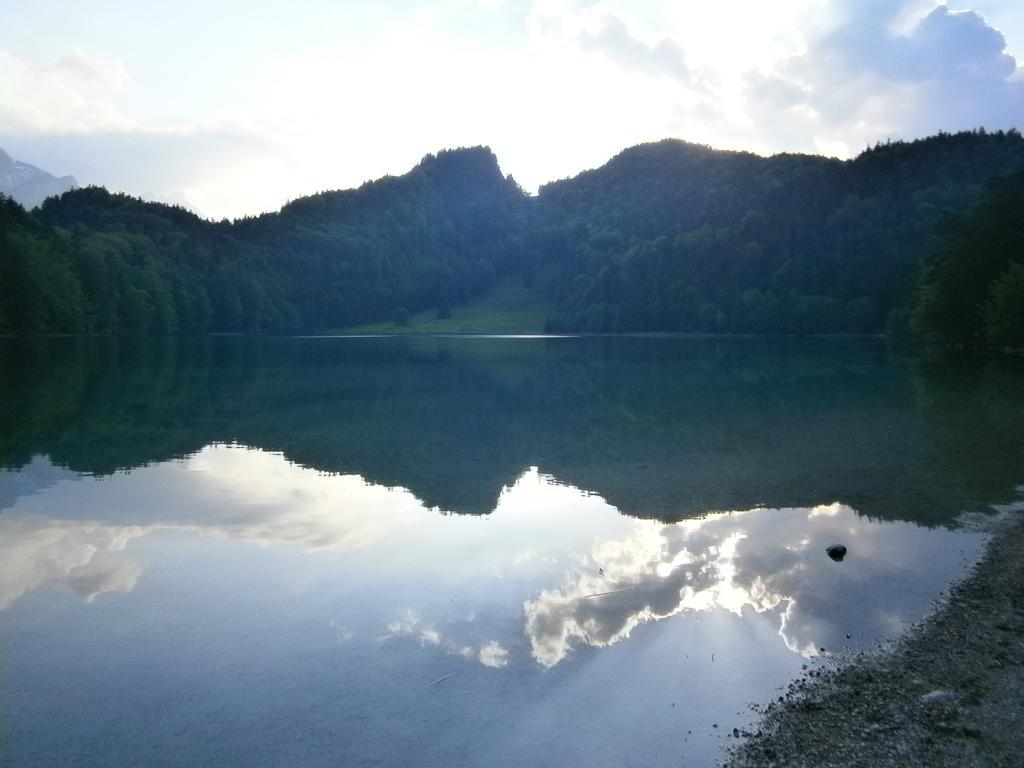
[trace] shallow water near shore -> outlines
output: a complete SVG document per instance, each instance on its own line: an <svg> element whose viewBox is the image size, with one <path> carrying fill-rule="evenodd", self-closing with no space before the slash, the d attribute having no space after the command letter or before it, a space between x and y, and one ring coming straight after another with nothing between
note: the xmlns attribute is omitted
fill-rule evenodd
<svg viewBox="0 0 1024 768"><path fill-rule="evenodd" d="M932 361L915 352L864 340L484 338L220 339L0 342L0 640L4 669L0 690L5 765L568 765L707 765L752 718L746 703L771 699L807 665L841 649L870 647L917 621L981 550L983 535L959 528L956 516L1017 498L1024 464L1024 372L1016 361ZM843 562L832 562L823 550L835 542L850 548Z"/></svg>

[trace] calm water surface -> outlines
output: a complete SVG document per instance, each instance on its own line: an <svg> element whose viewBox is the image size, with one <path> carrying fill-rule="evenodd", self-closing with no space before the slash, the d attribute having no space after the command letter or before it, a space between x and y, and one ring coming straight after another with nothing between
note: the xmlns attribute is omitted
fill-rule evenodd
<svg viewBox="0 0 1024 768"><path fill-rule="evenodd" d="M916 621L980 550L983 538L960 527L959 516L1016 501L1024 474L1024 370L1016 360L935 361L879 342L641 338L544 339L484 338L217 339L0 342L0 760L5 766L708 765L753 717L746 704L772 699L800 670L842 649L867 647ZM838 541L850 547L844 562L831 562L823 548Z"/></svg>

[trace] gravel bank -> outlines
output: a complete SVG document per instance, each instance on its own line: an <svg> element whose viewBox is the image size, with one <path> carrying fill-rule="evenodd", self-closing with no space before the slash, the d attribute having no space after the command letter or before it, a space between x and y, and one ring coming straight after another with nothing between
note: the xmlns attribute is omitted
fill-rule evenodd
<svg viewBox="0 0 1024 768"><path fill-rule="evenodd" d="M793 682L784 698L760 709L762 716L759 730L735 746L725 764L729 768L856 766L867 768L926 766L930 768L987 766L1024 767L1024 519L1016 513L997 526L983 559L932 616L887 648L859 654Z"/></svg>

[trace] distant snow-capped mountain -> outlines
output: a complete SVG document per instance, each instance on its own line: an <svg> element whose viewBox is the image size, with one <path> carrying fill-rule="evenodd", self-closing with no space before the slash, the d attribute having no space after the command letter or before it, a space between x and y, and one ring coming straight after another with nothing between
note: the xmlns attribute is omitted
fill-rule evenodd
<svg viewBox="0 0 1024 768"><path fill-rule="evenodd" d="M0 148L0 193L12 198L28 209L34 208L48 197L60 194L79 185L73 176L56 177L34 166L13 159Z"/></svg>

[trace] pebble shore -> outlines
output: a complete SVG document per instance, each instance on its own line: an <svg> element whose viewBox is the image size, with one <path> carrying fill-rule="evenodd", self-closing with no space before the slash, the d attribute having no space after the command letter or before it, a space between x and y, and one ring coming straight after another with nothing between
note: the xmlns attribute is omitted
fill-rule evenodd
<svg viewBox="0 0 1024 768"><path fill-rule="evenodd" d="M886 647L853 655L829 667L815 669L791 685L784 697L759 709L761 718L757 732L742 735L723 764L727 768L846 768L944 768L1021 768L1024 764L1024 519L1019 512L1005 515L995 527L983 558L951 592L934 614Z"/></svg>

